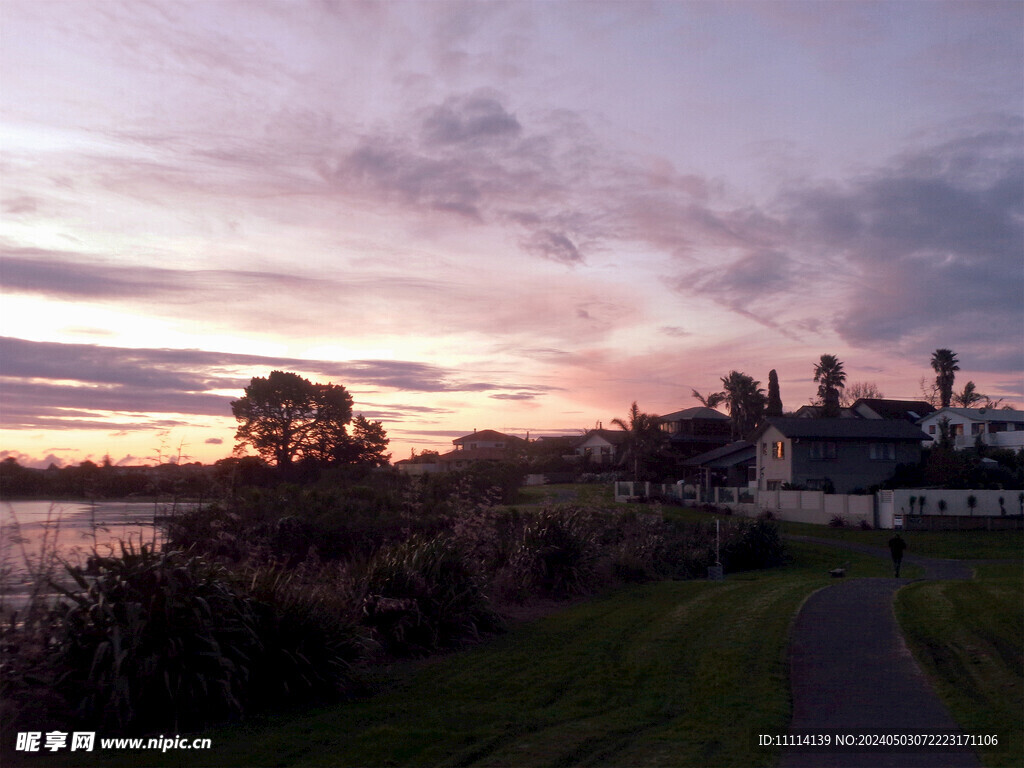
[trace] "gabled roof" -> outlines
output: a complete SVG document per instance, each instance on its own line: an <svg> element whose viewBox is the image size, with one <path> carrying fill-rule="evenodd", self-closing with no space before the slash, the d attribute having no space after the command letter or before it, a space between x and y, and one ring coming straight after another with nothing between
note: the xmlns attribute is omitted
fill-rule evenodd
<svg viewBox="0 0 1024 768"><path fill-rule="evenodd" d="M776 417L774 417L767 420L758 427L753 436L756 441L769 427L775 427L787 438L837 439L869 439L893 441L921 441L931 439L916 426L902 420L874 419Z"/></svg>
<svg viewBox="0 0 1024 768"><path fill-rule="evenodd" d="M593 429L587 432L579 441L578 445L581 445L594 436L600 437L610 444L619 445L625 442L629 438L629 433L624 430Z"/></svg>
<svg viewBox="0 0 1024 768"><path fill-rule="evenodd" d="M755 458L755 444L747 441L739 440L692 457L681 463L685 466L707 466L717 468L728 467Z"/></svg>
<svg viewBox="0 0 1024 768"><path fill-rule="evenodd" d="M702 406L698 406L685 409L658 417L658 422L668 422L699 419L722 420L728 421L729 417L716 410Z"/></svg>
<svg viewBox="0 0 1024 768"><path fill-rule="evenodd" d="M959 408L949 407L940 409L923 417L929 420L942 415L954 415L980 422L1007 422L1024 423L1024 411L987 408Z"/></svg>
<svg viewBox="0 0 1024 768"><path fill-rule="evenodd" d="M505 448L485 447L479 448L460 450L454 450L441 455L436 459L437 463L450 463L462 461L503 461L509 459L509 454Z"/></svg>
<svg viewBox="0 0 1024 768"><path fill-rule="evenodd" d="M878 398L859 398L851 407L855 412L859 405L866 406L883 419L908 419L915 421L935 411L935 407L925 401L901 400Z"/></svg>
<svg viewBox="0 0 1024 768"><path fill-rule="evenodd" d="M522 438L502 433L490 429L486 429L457 438L452 441L455 444L460 444L476 440L487 442L494 442L503 441L511 443L522 442Z"/></svg>

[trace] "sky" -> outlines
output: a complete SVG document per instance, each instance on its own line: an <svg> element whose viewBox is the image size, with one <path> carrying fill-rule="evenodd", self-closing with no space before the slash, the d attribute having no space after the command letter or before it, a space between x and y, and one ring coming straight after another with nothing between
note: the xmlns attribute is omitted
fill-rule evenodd
<svg viewBox="0 0 1024 768"><path fill-rule="evenodd" d="M1024 408L1024 5L1020 2L441 2L1 0L0 21L0 453L33 467L103 458L132 465L170 456L209 463L232 454L236 424L229 407L252 378L280 369L349 388L358 414L383 422L396 460L481 428L524 434L575 434L625 415L634 400L644 412L663 414L698 404L690 390L715 391L732 369L763 382L775 368L787 410L814 399L813 364L826 352L843 360L849 382L873 382L888 397L918 398L935 348L952 348L961 360L957 381Z"/></svg>

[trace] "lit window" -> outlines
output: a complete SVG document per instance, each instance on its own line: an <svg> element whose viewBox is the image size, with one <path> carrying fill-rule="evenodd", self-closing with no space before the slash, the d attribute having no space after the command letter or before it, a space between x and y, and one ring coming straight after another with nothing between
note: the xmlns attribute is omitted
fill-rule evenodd
<svg viewBox="0 0 1024 768"><path fill-rule="evenodd" d="M784 459L784 441L775 441L772 446L772 454L773 458L778 459Z"/></svg>
<svg viewBox="0 0 1024 768"><path fill-rule="evenodd" d="M929 425L928 430L929 434L933 435L936 434L936 425L932 424L933 425Z"/></svg>

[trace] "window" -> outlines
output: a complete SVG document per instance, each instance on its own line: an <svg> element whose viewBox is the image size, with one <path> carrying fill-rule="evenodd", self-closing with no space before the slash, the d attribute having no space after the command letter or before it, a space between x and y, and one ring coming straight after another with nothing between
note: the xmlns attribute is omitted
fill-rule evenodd
<svg viewBox="0 0 1024 768"><path fill-rule="evenodd" d="M762 442L761 446L761 450L762 456L767 456L768 454L768 443L766 442Z"/></svg>
<svg viewBox="0 0 1024 768"><path fill-rule="evenodd" d="M869 456L871 460L882 461L895 461L895 443L872 443L869 447Z"/></svg>
<svg viewBox="0 0 1024 768"><path fill-rule="evenodd" d="M767 490L771 491L775 491L780 490L782 481L778 480L768 480L767 483Z"/></svg>
<svg viewBox="0 0 1024 768"><path fill-rule="evenodd" d="M981 434L983 430L984 424L978 423L971 423L971 435L977 435Z"/></svg>
<svg viewBox="0 0 1024 768"><path fill-rule="evenodd" d="M836 443L832 442L816 442L810 443L810 460L832 460L836 459Z"/></svg>
<svg viewBox="0 0 1024 768"><path fill-rule="evenodd" d="M928 428L928 433L932 435L936 434L936 426L935 424L931 424Z"/></svg>
<svg viewBox="0 0 1024 768"><path fill-rule="evenodd" d="M772 443L772 457L776 459L784 459L784 441L777 441Z"/></svg>
<svg viewBox="0 0 1024 768"><path fill-rule="evenodd" d="M950 424L951 435L956 436L964 436L964 424Z"/></svg>

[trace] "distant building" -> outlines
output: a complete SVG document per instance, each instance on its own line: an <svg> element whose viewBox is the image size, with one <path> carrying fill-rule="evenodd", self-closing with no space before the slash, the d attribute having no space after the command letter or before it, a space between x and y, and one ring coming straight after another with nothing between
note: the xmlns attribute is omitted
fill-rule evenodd
<svg viewBox="0 0 1024 768"><path fill-rule="evenodd" d="M610 430L598 428L587 432L577 444L575 450L576 455L592 463L607 465L617 464L621 461L623 448L628 438L628 433L623 430Z"/></svg>
<svg viewBox="0 0 1024 768"><path fill-rule="evenodd" d="M1024 447L1024 411L984 408L954 408L950 407L934 411L918 421L918 425L927 436L924 445L930 447L937 443L941 435L940 423L947 419L954 448L958 450L974 447L979 437L984 445L995 448L1006 448L1017 450Z"/></svg>
<svg viewBox="0 0 1024 768"><path fill-rule="evenodd" d="M716 410L701 406L697 406L670 413L659 417L660 428L667 436L670 450L680 458L688 458L715 448L727 445L732 439L732 425L729 417Z"/></svg>

